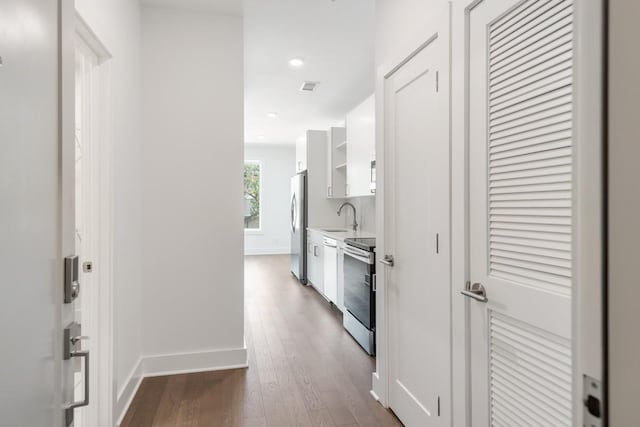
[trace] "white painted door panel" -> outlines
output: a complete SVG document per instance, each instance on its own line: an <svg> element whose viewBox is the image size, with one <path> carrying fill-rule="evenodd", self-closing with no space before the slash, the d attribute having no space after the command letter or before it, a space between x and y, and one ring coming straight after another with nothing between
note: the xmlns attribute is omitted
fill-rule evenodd
<svg viewBox="0 0 640 427"><path fill-rule="evenodd" d="M62 337L60 316L62 300L61 218L59 96L59 7L56 1L47 2L32 0L5 0L0 3L0 54L3 64L0 68L0 195L0 266L3 294L0 300L0 335L3 345L0 367L0 404L1 424L9 426L58 427L62 425Z"/></svg>
<svg viewBox="0 0 640 427"><path fill-rule="evenodd" d="M506 426L523 425L570 426L572 421L572 395L571 313L572 257L572 2L563 0L540 1L484 0L471 9L468 24L469 114L470 202L470 280L484 285L489 302L469 300L470 338L470 378L473 426Z"/></svg>
<svg viewBox="0 0 640 427"><path fill-rule="evenodd" d="M389 405L407 427L445 425L450 424L450 337L449 228L449 158L448 29L444 28L429 43L385 80L385 250L395 257L395 267L387 267L387 295L389 302ZM444 16L443 23L449 22Z"/></svg>
<svg viewBox="0 0 640 427"><path fill-rule="evenodd" d="M337 242L330 239L324 239L323 246L323 264L324 294L327 299L336 305L338 302L337 261L338 261L337 254Z"/></svg>

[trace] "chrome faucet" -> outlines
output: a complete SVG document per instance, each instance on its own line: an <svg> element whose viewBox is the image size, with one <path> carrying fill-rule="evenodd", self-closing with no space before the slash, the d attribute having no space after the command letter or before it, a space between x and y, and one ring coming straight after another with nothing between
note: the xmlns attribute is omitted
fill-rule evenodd
<svg viewBox="0 0 640 427"><path fill-rule="evenodd" d="M341 214L342 209L346 206L350 206L353 210L353 218L354 216L352 228L354 232L357 231L358 225L356 217L356 209L354 205L349 202L344 202L340 207L337 212L337 215L340 216Z"/></svg>

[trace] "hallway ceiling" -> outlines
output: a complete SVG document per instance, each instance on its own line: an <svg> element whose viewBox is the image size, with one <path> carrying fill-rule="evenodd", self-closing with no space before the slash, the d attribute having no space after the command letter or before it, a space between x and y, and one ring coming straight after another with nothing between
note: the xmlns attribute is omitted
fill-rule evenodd
<svg viewBox="0 0 640 427"><path fill-rule="evenodd" d="M242 15L243 9L242 0L142 0L143 4L181 8L196 10L207 10L215 12L233 15Z"/></svg>
<svg viewBox="0 0 640 427"><path fill-rule="evenodd" d="M245 0L244 16L245 28L245 142L256 143L293 144L308 129L324 129L343 122L345 114L374 91L375 81L374 45L375 39L375 0ZM299 92L304 80L320 83L313 93ZM304 58L305 65L295 68L288 64L292 58ZM269 112L277 112L277 117L267 117Z"/></svg>

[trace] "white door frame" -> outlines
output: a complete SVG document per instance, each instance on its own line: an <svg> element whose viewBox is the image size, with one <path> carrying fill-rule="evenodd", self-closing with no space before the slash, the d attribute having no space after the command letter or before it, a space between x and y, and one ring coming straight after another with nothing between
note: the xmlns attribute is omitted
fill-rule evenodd
<svg viewBox="0 0 640 427"><path fill-rule="evenodd" d="M444 25L441 21L442 16L451 16L451 2L447 2L446 6L441 9L429 20L430 24L422 27L419 34L415 34L397 50L398 54L391 60L377 68L376 87L375 93L376 103L376 174L378 183L376 197L377 258L381 259L387 251L384 234L385 226L385 125L385 83L388 77L405 64L421 51L438 36ZM376 304L376 370L372 375L372 396L386 408L389 404L389 395L390 383L388 362L388 301L385 268L377 267L376 281L377 285ZM451 26L448 24L446 37L451 44ZM455 318L452 317L452 324L455 329ZM451 410L452 416L455 420L455 411ZM450 78L442 80L450 82Z"/></svg>
<svg viewBox="0 0 640 427"><path fill-rule="evenodd" d="M573 247L575 262L573 268L573 334L572 340L574 389L573 394L574 414L573 421L575 426L582 426L583 374L602 381L603 352L602 309L603 267L603 166L602 162L603 144L603 34L603 0L585 2L574 0L574 139L580 143L574 144L574 219L575 229ZM452 307L454 317L453 328L453 397L454 413L465 414L452 424L458 426L470 426L470 397L467 392L469 366L466 351L469 338L467 324L466 302L457 297L456 286L464 286L469 279L469 259L468 246L469 238L468 143L467 108L469 81L468 56L468 28L470 11L485 0L470 0L454 3L453 20L453 33L452 80L459 84L453 84L452 151L452 189L454 197L452 203L452 281L454 285Z"/></svg>
<svg viewBox="0 0 640 427"><path fill-rule="evenodd" d="M89 201L97 214L96 223L96 252L93 261L96 266L94 271L97 288L99 305L89 308L97 311L97 336L89 337L96 342L100 353L97 359L98 365L91 368L97 373L98 383L97 396L92 396L90 404L92 417L97 417L100 426L114 426L116 393L114 382L115 361L113 355L113 189L113 139L112 100L110 95L111 55L108 50L76 10L75 17L75 37L80 39L91 49L98 59L98 66L94 74L95 81L92 89L96 95L93 99L94 103L91 107L93 124L97 126L93 135L97 136L93 146L94 151L97 155L97 160L92 163L91 167L96 169L93 176L97 179L98 190Z"/></svg>
<svg viewBox="0 0 640 427"><path fill-rule="evenodd" d="M574 220L575 228L573 250L576 260L572 274L574 278L573 297L573 357L574 389L574 426L583 426L584 374L601 382L600 393L603 394L604 354L603 303L604 273L605 212L604 149L604 80L606 63L604 55L604 0L586 1L574 0L574 137L576 141L574 157Z"/></svg>

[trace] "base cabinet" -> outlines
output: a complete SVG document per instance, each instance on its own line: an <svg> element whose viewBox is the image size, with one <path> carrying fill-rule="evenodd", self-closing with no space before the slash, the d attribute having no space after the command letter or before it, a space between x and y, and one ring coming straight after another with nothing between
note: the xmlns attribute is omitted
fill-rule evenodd
<svg viewBox="0 0 640 427"><path fill-rule="evenodd" d="M307 276L308 282L322 294L324 294L324 285L323 274L324 270L323 257L323 251L322 236L315 232L308 231L307 236Z"/></svg>
<svg viewBox="0 0 640 427"><path fill-rule="evenodd" d="M324 269L323 273L324 285L324 296L331 302L337 305L338 297L338 285L337 240L331 239L325 237L323 240L323 263Z"/></svg>

